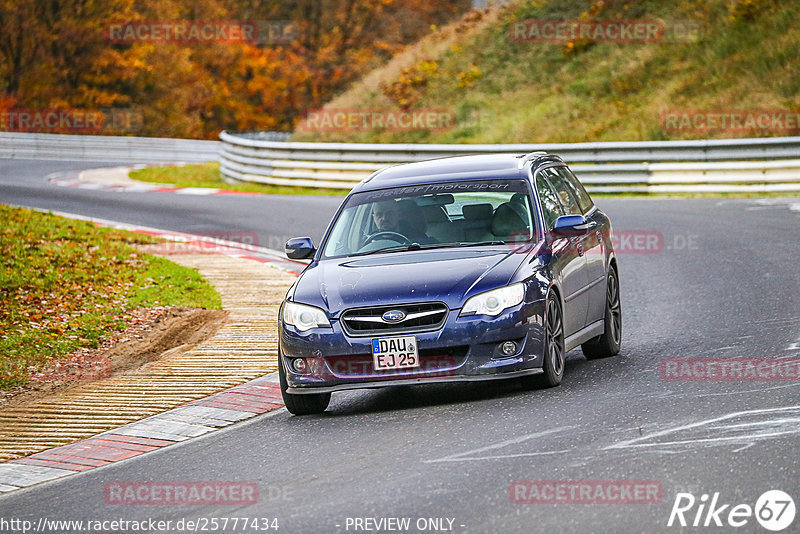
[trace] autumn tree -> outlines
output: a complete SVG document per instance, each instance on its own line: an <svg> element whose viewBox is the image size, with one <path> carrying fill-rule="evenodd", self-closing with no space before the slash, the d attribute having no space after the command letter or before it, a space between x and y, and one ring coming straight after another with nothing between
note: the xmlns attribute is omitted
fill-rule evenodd
<svg viewBox="0 0 800 534"><path fill-rule="evenodd" d="M63 0L0 0L0 106L39 108L127 108L139 111L144 121L139 135L215 138L221 130L290 130L306 110L320 106L364 73L392 57L399 49L428 32L431 25L444 23L469 8L469 0L300 0L281 2L273 0ZM220 21L289 22L296 32L290 42L200 43L139 41L120 43L108 41L108 26L114 22L149 21Z"/></svg>

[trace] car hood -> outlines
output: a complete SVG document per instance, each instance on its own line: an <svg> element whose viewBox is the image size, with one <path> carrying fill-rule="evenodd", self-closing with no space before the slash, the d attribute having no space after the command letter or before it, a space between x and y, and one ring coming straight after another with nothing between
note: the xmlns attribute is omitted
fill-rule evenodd
<svg viewBox="0 0 800 534"><path fill-rule="evenodd" d="M300 277L290 293L292 300L325 308L334 319L343 310L354 307L414 302L443 301L451 309L460 309L467 297L508 284L515 272L526 257L524 253L501 246L492 248L468 249L425 250L383 254L373 256L330 259L312 263Z"/></svg>

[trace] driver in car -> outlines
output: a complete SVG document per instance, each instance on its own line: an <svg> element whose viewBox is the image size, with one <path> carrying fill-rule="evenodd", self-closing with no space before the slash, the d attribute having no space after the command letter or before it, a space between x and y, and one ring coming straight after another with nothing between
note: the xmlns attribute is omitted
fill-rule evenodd
<svg viewBox="0 0 800 534"><path fill-rule="evenodd" d="M372 211L373 220L378 231L385 231L398 232L399 228L399 209L397 202L393 201L388 201L376 203Z"/></svg>
<svg viewBox="0 0 800 534"><path fill-rule="evenodd" d="M372 215L376 228L376 232L390 232L399 234L412 243L425 244L434 242L425 232L425 220L419 208L413 200L405 199L400 201L391 200L376 203L373 207Z"/></svg>

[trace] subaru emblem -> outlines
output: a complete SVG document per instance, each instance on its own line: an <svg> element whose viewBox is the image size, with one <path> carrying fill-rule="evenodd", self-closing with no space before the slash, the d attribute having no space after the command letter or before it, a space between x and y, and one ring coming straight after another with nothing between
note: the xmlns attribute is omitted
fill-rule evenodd
<svg viewBox="0 0 800 534"><path fill-rule="evenodd" d="M406 318L406 313L401 310L389 310L382 315L383 320L388 323L396 323L401 321Z"/></svg>

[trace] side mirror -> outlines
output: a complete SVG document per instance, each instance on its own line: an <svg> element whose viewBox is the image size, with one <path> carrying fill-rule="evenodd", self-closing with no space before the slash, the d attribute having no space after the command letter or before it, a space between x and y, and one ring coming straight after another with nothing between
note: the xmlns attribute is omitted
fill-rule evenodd
<svg viewBox="0 0 800 534"><path fill-rule="evenodd" d="M293 238L287 241L285 247L285 252L288 258L298 260L303 259L307 259L313 256L316 250L312 240L308 237L300 237L298 238Z"/></svg>
<svg viewBox="0 0 800 534"><path fill-rule="evenodd" d="M582 215L567 215L565 216L561 216L556 219L552 232L552 235L556 237L573 237L587 234L591 229L584 216Z"/></svg>

